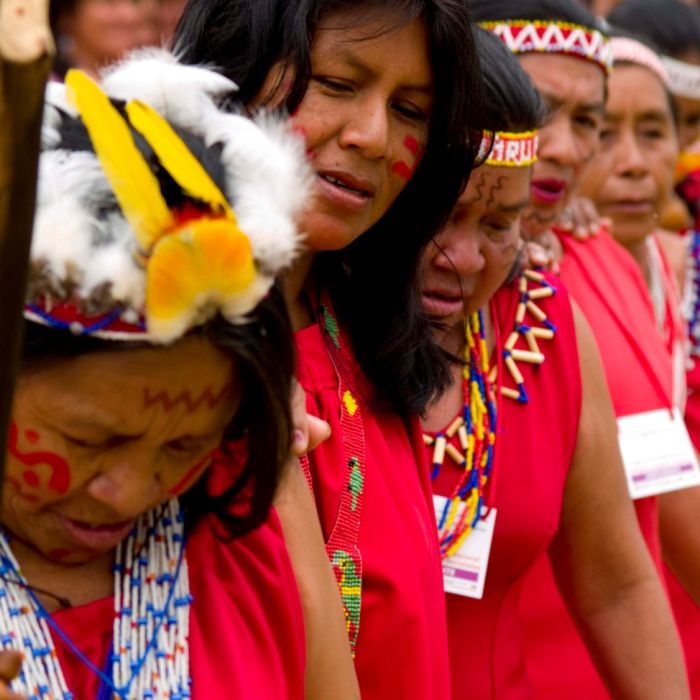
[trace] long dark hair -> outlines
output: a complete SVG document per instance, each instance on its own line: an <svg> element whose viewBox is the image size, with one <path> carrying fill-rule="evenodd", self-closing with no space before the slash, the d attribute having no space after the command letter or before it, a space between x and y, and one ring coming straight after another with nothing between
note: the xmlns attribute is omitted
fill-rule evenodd
<svg viewBox="0 0 700 700"><path fill-rule="evenodd" d="M611 25L633 33L652 45L655 50L672 57L677 58L691 50L700 51L700 9L679 0L625 0L611 11L606 18Z"/></svg>
<svg viewBox="0 0 700 700"><path fill-rule="evenodd" d="M343 251L319 253L314 260L318 282L330 292L340 320L348 330L356 357L373 385L378 403L402 414L422 412L431 398L450 381L445 358L435 344L420 305L418 271L422 249L443 226L466 182L481 141L474 135L487 125L481 115L481 85L469 13L465 0L190 0L176 32L175 43L177 53L185 62L213 64L239 85L243 104L260 97L264 81L276 65L293 66L293 84L284 108L293 111L305 94L309 82L311 45L319 22L336 13L363 27L374 19L386 19L388 29L420 17L426 25L435 82L435 98L426 150L418 170L384 217Z"/></svg>
<svg viewBox="0 0 700 700"><path fill-rule="evenodd" d="M521 132L534 130L540 127L546 116L546 106L530 78L513 54L506 48L502 41L490 32L479 28L476 34L478 54L484 77L484 103L487 116L495 131Z"/></svg>
<svg viewBox="0 0 700 700"><path fill-rule="evenodd" d="M576 0L472 0L471 6L474 17L477 21L516 19L531 20L531 19L554 20L573 23L590 28L600 29L600 23L592 13L582 4Z"/></svg>
<svg viewBox="0 0 700 700"><path fill-rule="evenodd" d="M191 332L207 339L235 363L237 381L241 382L242 402L225 433L221 449L223 461L219 468L230 469L230 477L222 489L211 490L205 477L196 486L181 497L188 528L192 527L204 513L213 513L219 517L231 537L240 536L258 527L266 518L289 453L291 422L289 403L290 385L295 363L292 333L282 295L276 289L252 312L249 324L233 325L219 317ZM29 372L50 363L58 363L80 355L109 352L123 352L147 346L143 343L117 342L86 336L77 336L68 331L26 322L21 372ZM232 443L241 443L242 454L232 454Z"/></svg>

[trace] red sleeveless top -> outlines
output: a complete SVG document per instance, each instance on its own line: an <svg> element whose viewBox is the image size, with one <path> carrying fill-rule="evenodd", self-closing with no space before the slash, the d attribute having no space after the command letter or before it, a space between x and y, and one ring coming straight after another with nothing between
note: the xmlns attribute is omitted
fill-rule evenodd
<svg viewBox="0 0 700 700"><path fill-rule="evenodd" d="M568 294L561 284L548 278L557 291L555 296L536 301L537 306L557 328L554 339L537 341L546 361L540 366L518 363L529 403L503 396L499 401L493 475L495 490L491 504L498 510L483 598L479 600L446 594L452 680L452 697L456 700L486 699L513 700L534 697L526 674L521 622L518 616L518 600L526 573L551 542L558 528L565 482L575 446L581 401L581 384L575 330ZM504 340L513 329L520 294L517 280L498 291L492 304L492 314ZM451 460L445 459L444 465L433 485L435 493L448 496L461 472ZM511 376L503 369L502 383L509 388L514 388ZM528 311L524 321L526 325L540 325ZM521 337L515 348L528 350ZM425 453L432 459L432 447Z"/></svg>
<svg viewBox="0 0 700 700"><path fill-rule="evenodd" d="M307 393L307 410L331 423L332 437L309 454L308 470L325 538L331 546L329 553L347 607L350 638L356 640L355 664L363 700L444 700L449 697L449 675L442 576L427 462L423 458L422 436L417 418L406 421L394 414L373 411L365 398L371 393L356 362L347 351L344 383L352 383L353 402L348 399L345 388L340 396L341 384L320 325L315 324L295 333L299 350L298 379ZM345 421L361 415L364 448L358 456L363 470L347 458L346 443L356 443L345 427ZM339 567L337 557L342 550L351 555Z"/></svg>
<svg viewBox="0 0 700 700"><path fill-rule="evenodd" d="M598 343L615 412L619 417L672 406L673 386L673 364L667 347L659 332L647 287L635 260L604 231L582 243L566 233L558 234L565 251L560 276L588 321ZM593 700L609 696L560 598L548 561L542 559L528 577L522 600L521 613L525 624L528 669L539 698L579 697ZM658 529L658 502L655 496L634 501L641 531L658 568L662 570L661 553Z"/></svg>
<svg viewBox="0 0 700 700"><path fill-rule="evenodd" d="M193 601L190 611L189 653L193 700L259 700L263 698L281 698L299 700L304 699L305 641L303 615L294 576L277 515L272 511L266 523L246 536L227 542L217 539L211 515L204 519L195 527L187 543L187 556ZM57 612L53 617L62 629L94 665L102 669L111 650L114 603L112 597L86 605ZM54 640L68 686L78 700L98 698L99 679L90 671L54 635Z"/></svg>

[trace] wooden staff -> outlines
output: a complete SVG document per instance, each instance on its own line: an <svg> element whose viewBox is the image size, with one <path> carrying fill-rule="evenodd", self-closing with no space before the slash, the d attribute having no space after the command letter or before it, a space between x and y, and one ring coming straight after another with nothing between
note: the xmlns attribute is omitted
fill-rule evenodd
<svg viewBox="0 0 700 700"><path fill-rule="evenodd" d="M48 0L0 0L0 447L0 485L4 474L5 454L13 391L22 335L22 310L24 302L36 195L37 173L44 91L51 66L54 47L48 23Z"/></svg>

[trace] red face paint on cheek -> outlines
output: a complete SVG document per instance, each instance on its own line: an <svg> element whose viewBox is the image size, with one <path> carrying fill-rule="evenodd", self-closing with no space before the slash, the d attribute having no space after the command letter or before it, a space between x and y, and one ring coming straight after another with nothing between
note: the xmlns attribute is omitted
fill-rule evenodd
<svg viewBox="0 0 700 700"><path fill-rule="evenodd" d="M11 456L28 468L22 475L24 482L33 488L38 488L40 483L40 477L34 470L40 469L49 469L48 489L62 495L68 491L70 483L70 468L66 460L59 455L46 451L24 451L19 448L18 443L19 430L14 420L10 425L8 441L8 450ZM40 438L35 432L37 443Z"/></svg>
<svg viewBox="0 0 700 700"><path fill-rule="evenodd" d="M403 143L404 147L408 150L412 157L412 166L403 160L394 162L391 169L393 173L404 179L409 180L415 172L421 160L424 149L420 142L414 137L409 135L404 139Z"/></svg>
<svg viewBox="0 0 700 700"><path fill-rule="evenodd" d="M396 161L392 166L391 171L395 174L404 179L409 180L413 174L413 170L403 161Z"/></svg>
<svg viewBox="0 0 700 700"><path fill-rule="evenodd" d="M418 157L420 153L422 148L420 142L415 137L408 135L404 140L404 144L406 148L410 151L414 158Z"/></svg>
<svg viewBox="0 0 700 700"><path fill-rule="evenodd" d="M168 490L168 494L171 496L176 497L180 495L190 488L212 461L212 454L209 454L204 458L193 466L175 486Z"/></svg>

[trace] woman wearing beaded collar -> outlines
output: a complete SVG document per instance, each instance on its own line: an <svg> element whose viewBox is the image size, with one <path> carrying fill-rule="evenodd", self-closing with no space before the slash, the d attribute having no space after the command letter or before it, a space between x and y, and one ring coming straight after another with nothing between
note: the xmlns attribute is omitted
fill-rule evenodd
<svg viewBox="0 0 700 700"><path fill-rule="evenodd" d="M528 204L532 159L529 142L543 115L543 104L524 73L493 36L486 35L478 46L487 81L486 98L493 119L506 134L498 133L486 163L475 171L449 223L423 261L423 307L440 322L441 344L453 356L469 350L463 382L456 369L453 387L432 406L425 421L427 450L433 466L434 492L449 500L435 499L444 554L454 698L485 697L533 697L526 675L518 599L523 580L546 549L567 591L567 599L611 684L622 697L683 697L682 665L672 622L659 581L647 589L654 569L638 531L621 472L611 409L600 362L590 331L558 279L517 265L520 216ZM656 620L644 631L637 629L638 606L655 609ZM646 678L632 676L625 668L626 662L643 656ZM622 630L636 629L637 640L616 646ZM630 583L636 577L636 593L630 599L619 595ZM615 530L619 538L611 549L603 534ZM464 637L480 640L465 654ZM490 549L482 544L490 531L493 537ZM464 341L464 314L468 315L466 349ZM450 508L465 503L463 516ZM605 473L599 473L599 464L611 465Z"/></svg>
<svg viewBox="0 0 700 700"><path fill-rule="evenodd" d="M313 509L296 517L311 556L293 564L306 567L304 582L318 580L317 593L330 596L323 641L335 665L335 683L305 652L305 637L317 631L305 619L280 521L270 507L287 465L292 432L289 399L294 354L291 327L273 277L291 262L299 242L297 218L305 204L310 178L302 142L278 120L261 117L258 122L220 111L216 103L236 89L230 81L207 70L179 65L168 53L153 50L133 57L104 76L102 88L80 71L69 72L65 86L51 85L47 102L22 366L14 403L3 494L0 545L0 626L2 647L22 649L25 663L12 689L34 698L168 698L357 697L340 608Z"/></svg>
<svg viewBox="0 0 700 700"><path fill-rule="evenodd" d="M588 321L599 346L616 417L640 416L655 409L668 409L671 405L672 375L669 355L658 333L645 284L634 261L604 230L588 241L579 241L555 225L568 199L576 192L581 176L598 149L604 107L605 87L611 60L610 49L596 25L596 20L577 4L568 0L513 2L476 1L474 8L478 19L489 23L489 28L502 27L501 34L554 111L540 132L539 162L535 165L530 209L525 215L531 235L553 232L562 247L561 278ZM608 697L605 689L562 602L548 563L544 558L528 575L520 608L525 623L528 670L537 693L550 696ZM654 495L634 501L640 527L657 566L661 566L658 526L658 498ZM524 17L540 21L535 23L537 40L523 41L512 35L511 25ZM579 32L574 34L570 24L579 25ZM638 623L649 624L644 617Z"/></svg>
<svg viewBox="0 0 700 700"><path fill-rule="evenodd" d="M241 86L241 98L249 105L283 103L306 138L316 177L316 200L304 221L308 254L286 275L285 290L297 333L299 381L307 393L310 412L330 422L333 436L309 456L307 470L347 614L348 629L363 697L436 700L450 693L439 551L434 537L435 521L417 414L447 377L445 358L435 344L420 306L417 273L420 251L448 216L481 143L468 132L480 122L477 69L467 5L463 0L216 0L193 0L186 10L176 38L187 59L217 63ZM249 42L231 50L238 35Z"/></svg>

